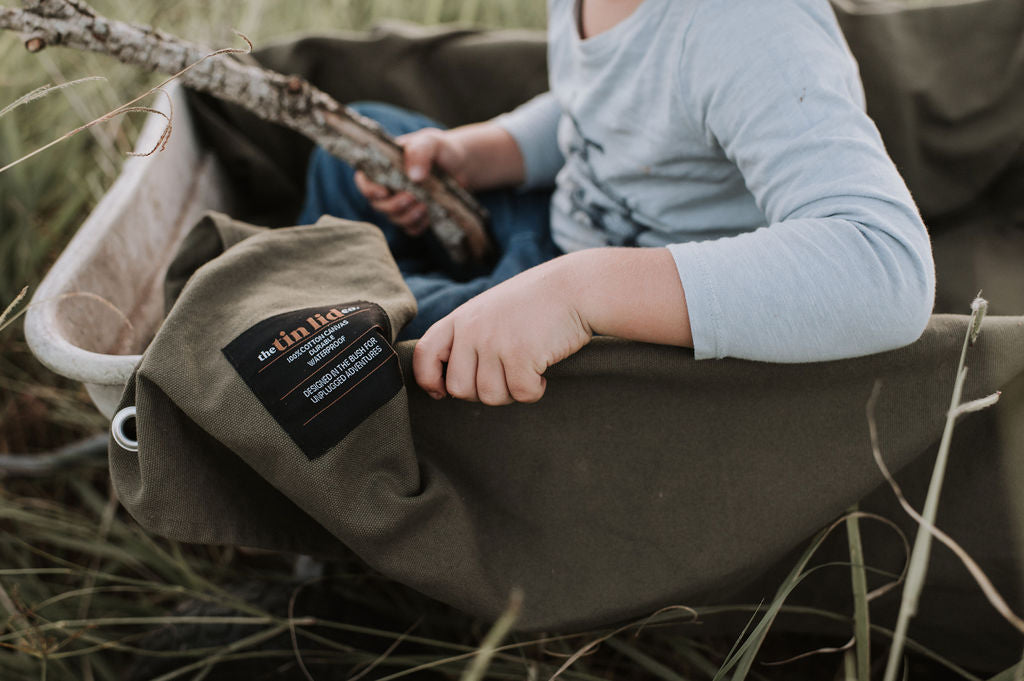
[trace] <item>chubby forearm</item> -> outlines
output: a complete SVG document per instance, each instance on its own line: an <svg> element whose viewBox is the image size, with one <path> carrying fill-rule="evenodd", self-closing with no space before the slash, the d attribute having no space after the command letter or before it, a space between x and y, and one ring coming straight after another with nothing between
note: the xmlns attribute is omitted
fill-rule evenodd
<svg viewBox="0 0 1024 681"><path fill-rule="evenodd" d="M691 336L684 295L671 254L663 248L638 249L603 248L569 253L523 272L473 298L430 327L417 344L412 358L416 382L435 399L450 396L494 405L540 400L546 388L545 370L585 346L595 333L654 343L690 346Z"/></svg>
<svg viewBox="0 0 1024 681"><path fill-rule="evenodd" d="M524 161L518 145L513 137L506 130L492 122L485 122L466 125L452 129L448 132L454 144L464 152L460 170L456 176L457 181L471 191L479 191L501 187L517 186L524 181Z"/></svg>
<svg viewBox="0 0 1024 681"><path fill-rule="evenodd" d="M564 293L580 316L582 323L591 333L661 344L692 347L692 337L685 295L673 257L666 248L597 248L567 254L549 263L558 270L558 280L564 282Z"/></svg>

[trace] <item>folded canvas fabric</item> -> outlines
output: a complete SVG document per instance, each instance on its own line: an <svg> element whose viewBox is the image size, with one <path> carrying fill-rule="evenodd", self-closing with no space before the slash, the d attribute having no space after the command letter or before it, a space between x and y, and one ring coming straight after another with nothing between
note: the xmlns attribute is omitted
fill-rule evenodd
<svg viewBox="0 0 1024 681"><path fill-rule="evenodd" d="M327 218L312 226L272 231L240 225L222 215L210 215L197 226L172 269L171 288L190 276L138 368L121 406L137 406L138 453L110 446L111 472L122 504L147 528L174 539L338 555L347 547L383 573L476 615L495 618L516 585L527 594L520 626L529 629L574 628L610 623L670 604L711 602L741 587L882 481L870 454L864 407L876 379L884 381L876 418L889 465L898 470L930 450L941 434L966 321L964 316L935 316L922 340L903 350L858 359L809 365L775 365L731 360L698 363L688 350L601 338L549 372L548 394L537 404L493 408L454 400L432 401L410 381L412 341L393 347L393 336L415 309L379 232L373 226ZM1024 373L1024 326L1020 318L990 317L971 352L967 399L987 394ZM975 451L975 441L964 441L953 456L970 470L1000 465L999 451ZM1007 525L993 535L1002 541L1018 529ZM998 495L995 487L985 495L988 513Z"/></svg>
<svg viewBox="0 0 1024 681"><path fill-rule="evenodd" d="M111 472L123 504L151 531L185 541L247 545L333 557L352 549L376 570L469 612L491 619L503 609L513 586L524 588L523 629L572 629L609 624L669 605L769 599L794 550L851 504L883 513L914 533L871 459L865 405L877 379L883 383L876 413L883 454L919 508L948 405L967 316L935 315L921 340L899 351L839 362L782 366L732 360L697 362L687 350L601 338L550 370L547 395L537 404L493 408L452 400L433 402L411 382L412 343L391 343L415 305L374 227L336 220L285 230L267 230L211 214L189 236L168 277L169 314L126 390L122 406L137 406L138 453L111 446ZM966 546L1019 612L1024 605L1024 317L1024 233L1020 188L1024 9L1018 0L987 1L879 16L838 13L866 77L869 105L933 228L939 272L939 311L964 311L981 282L994 307L968 357L967 399L1003 390L999 406L964 419L958 429L938 523ZM275 69L307 75L342 99L385 99L454 123L491 116L544 88L544 44L536 35L394 28L365 36L307 39L269 49L257 56ZM296 209L307 147L288 134L218 102L196 97L196 109L241 193L239 215L258 224L285 225ZM1019 636L993 613L955 558L937 548L913 636L964 662L1003 668L1019 659ZM793 598L832 609L846 608L848 572L822 572ZM865 524L869 564L899 571L903 545L885 527ZM956 83L924 68L947 51L953 35L959 57L1000 77L988 80L961 73ZM784 624L808 629L820 623L805 617ZM881 614L899 599L890 597L874 606Z"/></svg>

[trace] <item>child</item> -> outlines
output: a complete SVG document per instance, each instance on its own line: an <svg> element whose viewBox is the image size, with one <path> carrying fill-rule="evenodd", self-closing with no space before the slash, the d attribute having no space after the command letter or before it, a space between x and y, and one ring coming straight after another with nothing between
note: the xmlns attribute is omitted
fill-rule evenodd
<svg viewBox="0 0 1024 681"><path fill-rule="evenodd" d="M907 189L866 114L856 66L826 0L549 0L549 92L492 121L448 130L426 129L403 136L407 172L415 182L435 163L471 190L518 187L499 202L494 234L504 253L495 274L464 281L402 267L422 307L441 291L455 291L450 309L424 332L413 357L417 383L436 399L447 395L492 405L535 401L544 394L546 368L577 351L595 334L694 348L696 358L734 357L775 362L817 361L875 353L907 344L920 337L933 302L934 270L927 234ZM399 264L426 228L425 211L407 193L394 194L357 173L351 181L376 212L401 229L387 233ZM311 166L311 194L304 217L315 220L337 170L320 154ZM544 240L548 217L527 190L552 186L549 214L554 249Z"/></svg>

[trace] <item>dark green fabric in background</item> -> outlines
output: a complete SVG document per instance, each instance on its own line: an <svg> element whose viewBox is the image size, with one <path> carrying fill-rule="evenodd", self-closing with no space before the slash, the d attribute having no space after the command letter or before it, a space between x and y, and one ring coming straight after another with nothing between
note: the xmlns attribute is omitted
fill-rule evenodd
<svg viewBox="0 0 1024 681"><path fill-rule="evenodd" d="M733 360L695 362L691 351L601 338L549 371L548 394L537 404L496 408L426 397L411 380L411 342L397 346L407 386L324 456L310 461L280 429L219 351L257 321L281 311L365 299L387 309L395 330L412 314L411 299L374 228L335 220L287 231L258 230L218 215L199 224L169 274L168 294L175 303L126 392L124 403L138 405L139 454L111 448L111 470L123 504L150 530L181 540L278 548L330 557L350 548L381 572L476 615L496 617L514 585L525 589L522 629L572 629L608 624L668 606L769 599L800 543L858 499L912 532L872 461L864 406L877 378L884 382L877 412L884 455L919 508L945 416L967 317L936 315L921 340L906 349L858 359L807 365L774 365ZM1024 231L1021 177L1024 7L1018 0L988 0L967 5L840 18L864 74L870 109L932 228L939 268L939 312L963 312L982 284L995 312L969 354L968 399L1004 389L999 406L961 421L938 523L966 546L1019 612L1024 600L1024 316ZM303 73L343 100L381 99L416 108L451 124L492 116L544 87L544 43L531 34L403 29L337 39L314 38L266 49L257 56L278 71ZM220 103L197 97L196 110L235 182L239 217L262 224L288 224L299 199L308 144ZM937 547L913 635L955 659L996 668L1019 660L1021 638L995 615L957 561ZM839 568L816 576L794 599L840 609L848 598L848 572ZM903 546L887 529L865 523L868 561L898 571ZM892 594L873 605L884 627L899 598ZM803 617L781 625L812 629L818 622Z"/></svg>

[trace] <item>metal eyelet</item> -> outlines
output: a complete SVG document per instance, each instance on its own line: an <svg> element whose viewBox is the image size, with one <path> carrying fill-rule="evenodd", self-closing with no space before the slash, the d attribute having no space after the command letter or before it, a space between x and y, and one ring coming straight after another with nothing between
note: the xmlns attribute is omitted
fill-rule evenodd
<svg viewBox="0 0 1024 681"><path fill-rule="evenodd" d="M130 420L134 420L136 416L136 406L131 406L120 410L114 416L111 423L111 434L116 444L127 451L134 452L138 452L138 441L128 436L125 431L125 426Z"/></svg>

